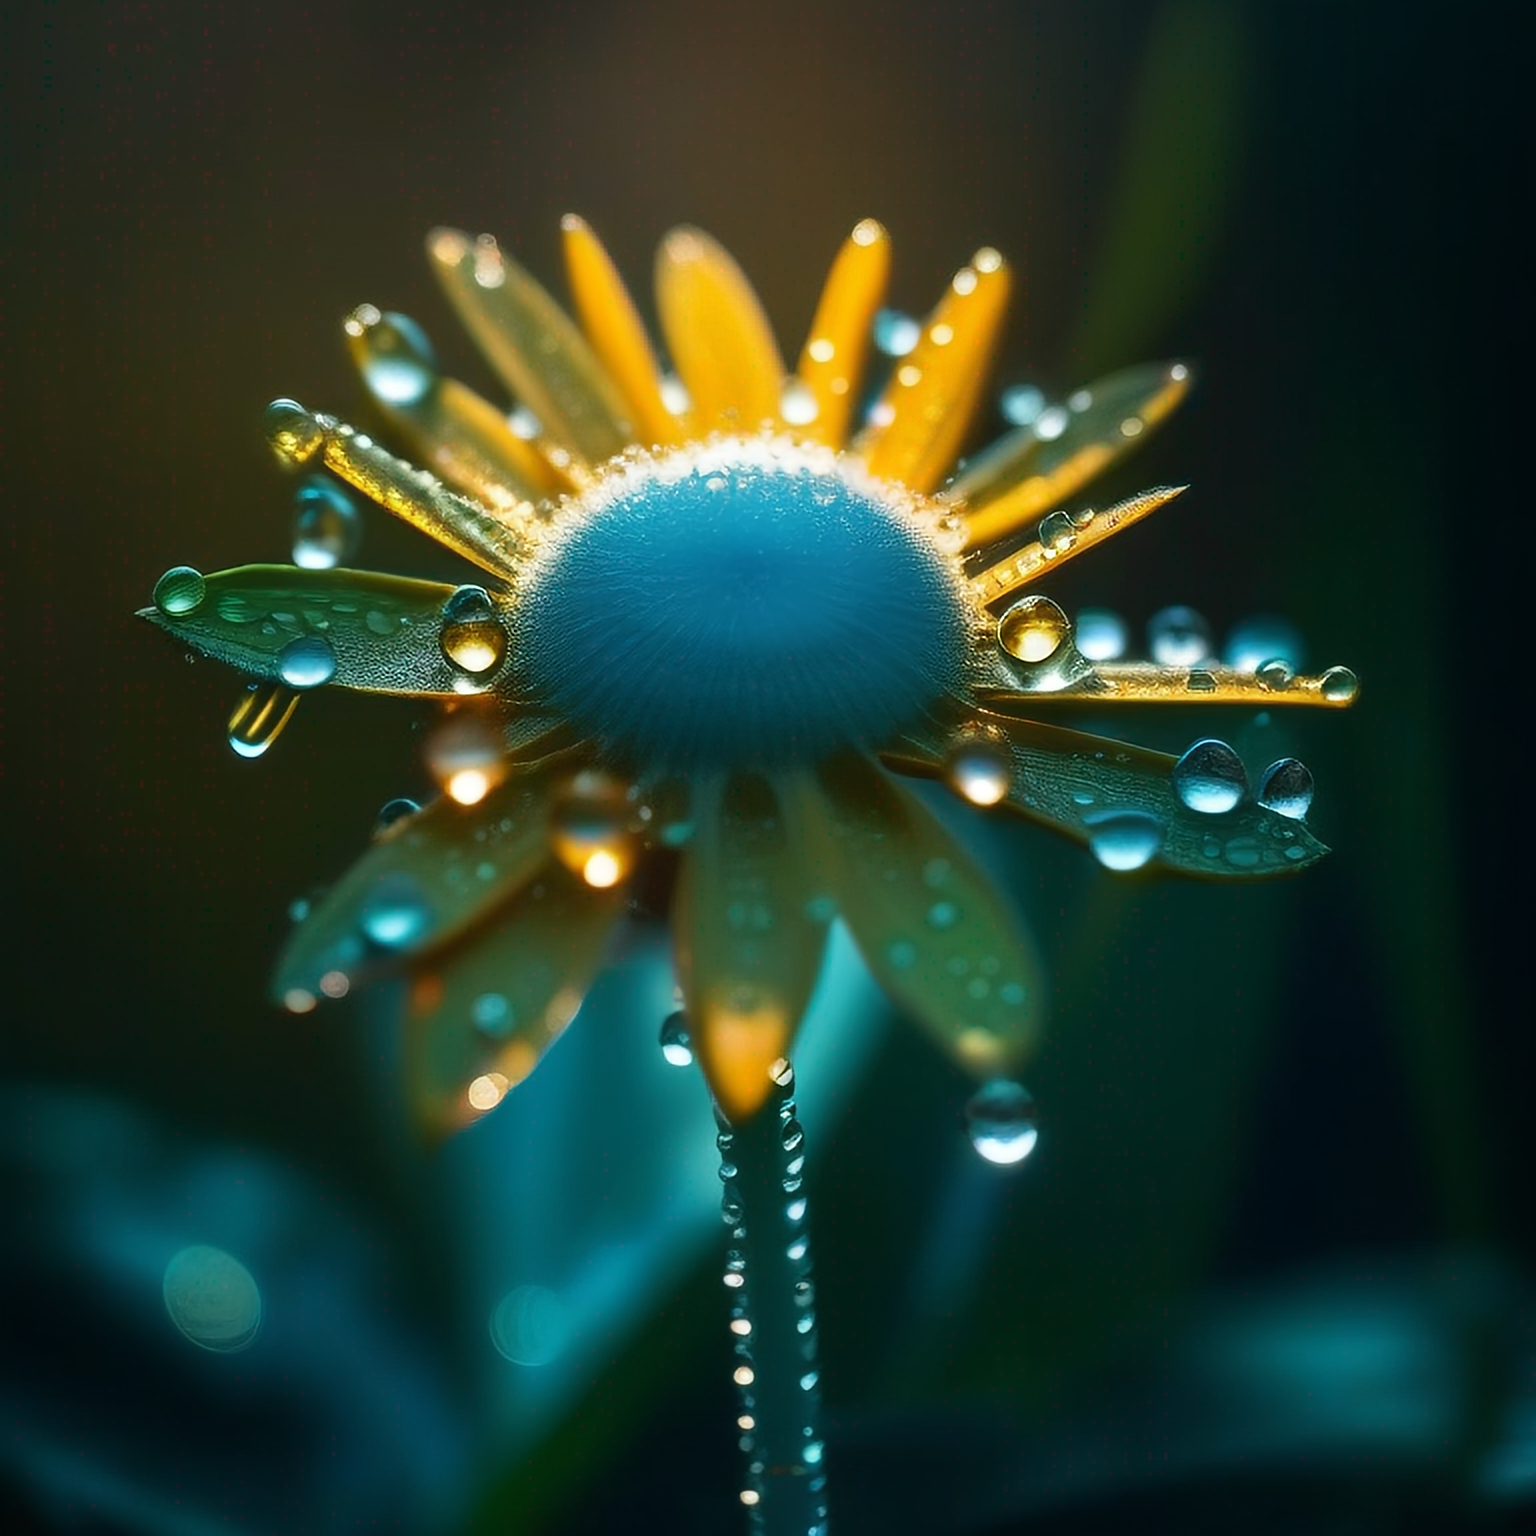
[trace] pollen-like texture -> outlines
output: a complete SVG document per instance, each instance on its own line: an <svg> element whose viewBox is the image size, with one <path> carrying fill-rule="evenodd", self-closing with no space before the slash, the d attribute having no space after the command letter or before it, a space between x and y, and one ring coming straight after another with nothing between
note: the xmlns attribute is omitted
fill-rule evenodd
<svg viewBox="0 0 1536 1536"><path fill-rule="evenodd" d="M912 723L962 678L970 636L969 607L953 561L936 543L929 524L901 495L850 471L833 455L760 440L725 440L633 465L600 486L555 535L520 585L515 649L524 683L541 704L570 719L626 764L645 770L689 771L811 762L842 746L878 746Z"/></svg>

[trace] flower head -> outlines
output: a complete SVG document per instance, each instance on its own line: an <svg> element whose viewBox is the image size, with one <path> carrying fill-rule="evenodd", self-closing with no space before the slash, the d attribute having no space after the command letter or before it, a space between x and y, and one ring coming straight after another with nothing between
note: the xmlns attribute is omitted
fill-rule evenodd
<svg viewBox="0 0 1536 1536"><path fill-rule="evenodd" d="M493 1108L575 1016L642 866L676 861L670 913L688 1030L713 1092L729 1116L750 1115L766 1098L815 985L831 920L841 916L885 990L968 1069L988 1079L1012 1069L1041 1027L1040 965L1017 916L901 777L939 777L972 806L1014 810L1087 843L1105 866L1237 878L1294 872L1326 852L1304 825L1311 779L1294 759L1273 765L1255 794L1233 749L1207 739L1177 760L1032 719L1063 701L1349 704L1357 686L1346 668L1300 677L1279 656L1260 665L1217 665L1199 639L1149 661L1123 661L1030 587L1036 579L1179 494L1162 487L1107 507L1072 506L1074 493L1172 411L1190 384L1183 364L1131 368L1046 408L956 470L1010 288L1008 266L983 249L954 278L867 410L859 402L890 255L886 231L866 219L837 254L797 366L789 370L747 280L719 245L694 228L672 232L657 256L657 304L672 375L664 372L613 265L586 224L567 218L564 246L578 324L490 239L437 230L427 249L451 302L517 403L511 416L440 372L416 324L363 305L346 320L347 339L380 414L427 468L418 470L338 420L281 400L268 409L268 437L284 464L328 473L307 491L321 504L339 478L481 567L481 580L456 587L311 563L165 575L144 617L258 680L231 718L231 743L256 756L288 721L301 693L326 685L443 699L447 709L426 750L442 798L386 817L371 848L297 929L277 967L276 996L300 1011L395 967L409 971L412 1080L423 1121L447 1129Z"/></svg>

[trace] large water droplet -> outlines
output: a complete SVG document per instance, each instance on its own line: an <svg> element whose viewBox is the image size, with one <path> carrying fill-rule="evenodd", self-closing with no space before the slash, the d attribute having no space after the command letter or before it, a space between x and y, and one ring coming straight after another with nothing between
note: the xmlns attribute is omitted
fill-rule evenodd
<svg viewBox="0 0 1536 1536"><path fill-rule="evenodd" d="M433 730L424 745L424 756L429 770L450 798L463 805L477 804L506 775L502 740L490 723L475 713L466 710L452 715Z"/></svg>
<svg viewBox="0 0 1536 1536"><path fill-rule="evenodd" d="M910 316L891 309L882 309L877 313L873 325L873 343L879 351L891 357L904 357L913 350L921 336L921 328L917 320Z"/></svg>
<svg viewBox="0 0 1536 1536"><path fill-rule="evenodd" d="M1094 813L1084 819L1089 831L1089 850L1105 868L1118 872L1133 871L1146 865L1156 854L1163 841L1163 826L1157 818L1145 812L1112 810Z"/></svg>
<svg viewBox="0 0 1536 1536"><path fill-rule="evenodd" d="M999 399L999 409L1005 420L1016 426L1027 426L1035 421L1045 407L1046 400L1043 392L1036 386L1029 384L1017 384L1004 389Z"/></svg>
<svg viewBox="0 0 1536 1536"><path fill-rule="evenodd" d="M953 791L972 804L981 807L995 806L1005 798L1010 787L1013 769L1013 756L1005 741L988 733L966 731L951 744L945 762L945 779Z"/></svg>
<svg viewBox="0 0 1536 1536"><path fill-rule="evenodd" d="M1313 801L1315 788L1313 777L1309 769L1297 758L1284 758L1273 763L1263 774L1257 796L1259 804L1283 816L1299 820L1305 817Z"/></svg>
<svg viewBox="0 0 1536 1536"><path fill-rule="evenodd" d="M322 449L325 439L324 431L311 413L291 399L278 399L270 403L263 413L263 427L270 446L281 461L290 466L300 465L310 460Z"/></svg>
<svg viewBox="0 0 1536 1536"><path fill-rule="evenodd" d="M786 382L781 394L780 414L785 423L791 425L805 425L815 420L819 410L816 395L798 379L792 378Z"/></svg>
<svg viewBox="0 0 1536 1536"><path fill-rule="evenodd" d="M1148 624L1149 653L1152 659L1161 665L1173 667L1196 667L1210 656L1210 633L1208 624L1202 615L1188 606L1170 606L1153 615Z"/></svg>
<svg viewBox="0 0 1536 1536"><path fill-rule="evenodd" d="M155 585L153 599L155 606L168 617L181 617L196 612L206 597L206 582L201 573L191 566L177 566L165 572Z"/></svg>
<svg viewBox="0 0 1536 1536"><path fill-rule="evenodd" d="M1048 661L1071 635L1071 625L1063 610L1049 598L1036 593L1012 605L998 620L998 642L1005 652L1026 663L1036 664Z"/></svg>
<svg viewBox="0 0 1536 1536"><path fill-rule="evenodd" d="M521 1285L511 1290L501 1298L490 1317L490 1335L497 1352L514 1364L532 1367L548 1364L562 1353L569 1338L570 1328L565 1306L555 1293L541 1286Z"/></svg>
<svg viewBox="0 0 1536 1536"><path fill-rule="evenodd" d="M1301 666L1304 658L1303 640L1296 627L1283 618L1266 615L1256 615L1240 621L1229 633L1224 650L1224 661L1236 670L1251 674L1256 673L1263 662L1276 658L1284 660L1293 670Z"/></svg>
<svg viewBox="0 0 1536 1536"><path fill-rule="evenodd" d="M678 1010L668 1015L661 1026L659 1043L666 1061L673 1066L686 1067L692 1063L693 1056L685 1012Z"/></svg>
<svg viewBox="0 0 1536 1536"><path fill-rule="evenodd" d="M458 588L445 602L440 640L443 653L450 663L464 672L477 676L493 670L503 660L506 644L505 635L488 592L481 586L466 585Z"/></svg>
<svg viewBox="0 0 1536 1536"><path fill-rule="evenodd" d="M376 945L389 951L408 948L426 932L430 923L430 912L418 886L411 876L395 872L379 880L362 905L358 921L365 936Z"/></svg>
<svg viewBox="0 0 1536 1536"><path fill-rule="evenodd" d="M335 652L327 639L317 635L305 635L288 642L277 655L277 668L281 680L291 688L302 691L323 685L334 676L337 666Z"/></svg>
<svg viewBox="0 0 1536 1536"><path fill-rule="evenodd" d="M243 691L227 722L226 730L229 746L240 756L253 759L262 756L275 741L289 722L299 703L299 695L281 683L252 683Z"/></svg>
<svg viewBox="0 0 1536 1536"><path fill-rule="evenodd" d="M431 344L421 327L408 317L394 313L381 313L371 305L362 305L344 322L348 334L360 341L360 365L366 385L383 403L402 406L414 405L426 397L437 383L437 365Z"/></svg>
<svg viewBox="0 0 1536 1536"><path fill-rule="evenodd" d="M348 563L355 555L360 538L361 520L354 501L335 482L324 476L314 474L304 480L295 494L292 554L293 564L308 569L329 569Z"/></svg>
<svg viewBox="0 0 1536 1536"><path fill-rule="evenodd" d="M1247 792L1247 777L1241 758L1230 745L1213 738L1196 741L1181 757L1171 773L1178 798L1190 809L1205 814L1221 814L1236 808Z"/></svg>
<svg viewBox="0 0 1536 1536"><path fill-rule="evenodd" d="M985 1085L967 1103L964 1110L967 1133L976 1152L987 1161L1000 1166L1015 1165L1028 1157L1038 1142L1038 1132L1035 1105L1031 1095L1018 1083L999 1078Z"/></svg>
<svg viewBox="0 0 1536 1536"><path fill-rule="evenodd" d="M247 1268L224 1250L203 1244L180 1249L167 1264L163 1276L162 1291L166 1309L176 1328L191 1342L211 1352L231 1353L248 1347L255 1339L263 1313L259 1288Z"/></svg>
<svg viewBox="0 0 1536 1536"><path fill-rule="evenodd" d="M1294 668L1284 657L1271 657L1260 663L1256 670L1256 678L1264 688L1271 691L1283 691L1294 679Z"/></svg>
<svg viewBox="0 0 1536 1536"><path fill-rule="evenodd" d="M1085 658L1093 662L1115 660L1124 655L1128 642L1127 627L1123 618L1112 611L1100 608L1088 608L1080 611L1077 616L1074 637L1078 649Z"/></svg>

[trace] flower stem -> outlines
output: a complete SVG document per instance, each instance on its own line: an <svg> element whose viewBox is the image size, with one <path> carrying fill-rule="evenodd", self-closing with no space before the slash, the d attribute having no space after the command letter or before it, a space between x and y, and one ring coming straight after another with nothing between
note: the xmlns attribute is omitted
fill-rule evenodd
<svg viewBox="0 0 1536 1536"><path fill-rule="evenodd" d="M811 1279L803 1186L804 1135L795 1113L793 1072L786 1061L775 1079L775 1093L749 1120L733 1125L716 1109L723 1186L722 1215L730 1231L724 1279L731 1295L731 1322L740 1408L738 1425L747 1471L740 1499L750 1512L752 1531L767 1536L826 1536L827 1522L813 1287Z"/></svg>

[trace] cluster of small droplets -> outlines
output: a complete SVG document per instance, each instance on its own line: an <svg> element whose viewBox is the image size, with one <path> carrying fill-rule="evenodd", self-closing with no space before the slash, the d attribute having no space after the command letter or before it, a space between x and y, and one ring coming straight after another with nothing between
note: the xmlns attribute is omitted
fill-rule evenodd
<svg viewBox="0 0 1536 1536"><path fill-rule="evenodd" d="M777 1064L774 1080L780 1092L752 1125L738 1130L718 1115L722 1217L731 1234L722 1279L729 1293L734 1382L739 1390L737 1426L748 1475L739 1499L751 1513L753 1530L770 1529L765 1503L772 1499L780 1508L770 1528L805 1530L809 1536L820 1536L826 1529L824 1450L819 1428L820 1381L817 1360L814 1287L810 1272L804 1188L804 1137L793 1098L794 1076L788 1062ZM764 1141L775 1164L765 1196L744 1187L743 1157L756 1158ZM782 1511L792 1501L797 1515L787 1520Z"/></svg>

